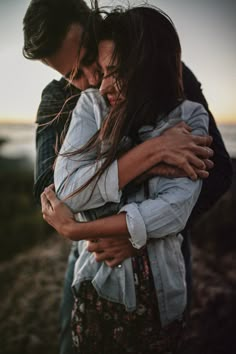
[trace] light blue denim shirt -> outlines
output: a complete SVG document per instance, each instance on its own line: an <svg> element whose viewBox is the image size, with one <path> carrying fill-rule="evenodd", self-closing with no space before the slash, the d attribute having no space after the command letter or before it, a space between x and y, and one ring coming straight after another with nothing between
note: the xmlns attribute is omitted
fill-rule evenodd
<svg viewBox="0 0 236 354"><path fill-rule="evenodd" d="M139 248L146 244L153 276L158 302L161 322L163 326L182 316L186 303L185 267L181 249L182 238L180 231L184 228L199 195L202 183L200 180L194 182L187 178L168 179L163 177L155 177L149 180L149 198L145 197L143 185L129 195L125 205L122 200L122 191L119 190L117 161L114 161L97 183L93 183L80 193L66 200L66 204L77 214L77 221L87 221L124 211L126 212L126 219L131 241L135 247ZM78 241L78 247L80 256L76 262L73 285L76 292L83 280L91 280L99 295L111 301L124 304L128 312L136 309L136 301L135 290L131 259L126 259L120 267L110 268L103 262L96 262L94 256L87 251L87 241ZM107 107L98 90L90 89L82 93L73 113L71 123L60 153L72 152L81 147L96 133L108 111ZM102 162L96 160L96 153L90 153L83 156L78 154L70 157L60 155L56 162L54 178L56 188L59 198L63 199L84 184L95 172ZM139 130L140 140L144 141L158 135L181 120L185 121L192 129L192 134L208 134L208 114L201 105L186 100L166 117L157 123L157 127L145 126ZM92 198L91 193L94 188Z"/></svg>

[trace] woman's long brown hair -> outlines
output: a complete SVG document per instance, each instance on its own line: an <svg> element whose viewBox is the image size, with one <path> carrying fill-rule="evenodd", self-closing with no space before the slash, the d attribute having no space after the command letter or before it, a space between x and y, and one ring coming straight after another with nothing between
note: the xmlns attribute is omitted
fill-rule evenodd
<svg viewBox="0 0 236 354"><path fill-rule="evenodd" d="M182 82L181 47L175 27L168 15L159 9L150 7L137 7L123 11L119 8L108 15L101 23L98 40L113 40L115 45L112 61L116 60L116 70L115 75L120 92L125 92L125 100L112 108L103 123L101 128L88 142L83 148L71 154L85 154L94 149L97 154L97 160L103 159L103 163L92 177L81 187L68 196L68 198L84 189L93 181L97 181L115 159L119 157L126 150L122 146L123 137L130 137L134 144L139 143L138 130L144 125L155 125L159 119L176 107L184 99ZM101 148L104 141L109 148L105 150Z"/></svg>

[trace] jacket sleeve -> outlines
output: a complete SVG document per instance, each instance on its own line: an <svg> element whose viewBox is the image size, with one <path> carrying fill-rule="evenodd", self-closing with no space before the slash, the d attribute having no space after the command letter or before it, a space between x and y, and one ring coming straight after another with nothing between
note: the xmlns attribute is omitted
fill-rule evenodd
<svg viewBox="0 0 236 354"><path fill-rule="evenodd" d="M34 195L36 200L40 203L40 194L43 192L44 188L53 182L53 167L56 157L56 147L60 148L60 140L67 129L70 119L71 112L78 98L73 98L67 105L65 102L69 92L63 89L61 80L60 82L54 80L43 90L40 104L38 109L36 121L37 126L36 131L36 157L34 181Z"/></svg>
<svg viewBox="0 0 236 354"><path fill-rule="evenodd" d="M188 99L202 104L208 112L209 118L209 133L213 138L212 148L214 151L214 155L212 159L215 165L207 179L203 181L202 189L197 203L193 210L190 220L191 220L203 213L212 207L229 188L232 182L233 171L230 157L226 149L221 135L217 127L214 117L209 110L207 102L201 90L201 85L191 71L183 64L183 78L185 94Z"/></svg>
<svg viewBox="0 0 236 354"><path fill-rule="evenodd" d="M118 166L116 160L110 165L99 179L96 179L85 188L78 193L75 192L86 183L90 178L94 176L97 170L103 162L103 160L97 160L97 155L96 151L81 153L74 153L86 144L100 128L102 119L104 118L105 110L105 101L103 106L102 98L86 90L82 94L73 112L70 126L59 155L56 161L54 177L56 191L59 198L63 200L70 208L74 213L85 210L97 208L104 205L108 202L118 203L120 200L121 192L119 191L118 170Z"/></svg>

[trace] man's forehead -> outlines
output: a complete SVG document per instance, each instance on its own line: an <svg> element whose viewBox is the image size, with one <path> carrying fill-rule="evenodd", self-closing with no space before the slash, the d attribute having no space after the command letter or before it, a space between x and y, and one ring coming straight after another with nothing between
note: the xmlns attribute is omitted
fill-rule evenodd
<svg viewBox="0 0 236 354"><path fill-rule="evenodd" d="M78 23L73 23L75 24L71 24L64 39L66 40L75 41L80 44L84 31L84 28Z"/></svg>
<svg viewBox="0 0 236 354"><path fill-rule="evenodd" d="M73 25L69 31L58 50L50 56L41 60L46 64L62 74L64 76L79 66L81 61L85 55L86 51L84 47L81 47L81 31L80 26Z"/></svg>

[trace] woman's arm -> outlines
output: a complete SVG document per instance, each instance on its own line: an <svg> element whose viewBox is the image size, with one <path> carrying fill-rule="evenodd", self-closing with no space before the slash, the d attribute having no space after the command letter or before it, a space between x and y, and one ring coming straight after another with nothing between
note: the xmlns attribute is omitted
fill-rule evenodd
<svg viewBox="0 0 236 354"><path fill-rule="evenodd" d="M72 240L78 241L81 240L93 240L99 238L107 238L116 236L124 238L130 237L126 223L125 213L121 213L117 215L112 216L103 218L93 221L82 223L78 222L74 219L74 215L68 207L60 200L57 197L51 186L45 188L45 191L41 195L42 210L43 218L63 236Z"/></svg>
<svg viewBox="0 0 236 354"><path fill-rule="evenodd" d="M155 238L159 238L169 234L181 231L184 227L200 192L201 186L201 181L192 181L186 178L174 179L162 178L152 182L158 183L154 187L156 190L156 197L152 196L152 199L145 200L140 203L131 203L122 208L123 213L94 221L86 223L76 223L72 217L63 223L63 219L55 216L58 205L61 209L61 204L53 195L51 190L45 191L44 199L51 203L52 207L50 213L46 207L43 211L45 219L63 235L74 240L114 237L131 237L135 247L140 248L145 244L148 237ZM189 119L195 133L207 133L207 127L208 123L206 111L199 105L195 105L193 109L190 107L191 116Z"/></svg>
<svg viewBox="0 0 236 354"><path fill-rule="evenodd" d="M120 214L107 217L88 222L82 223L76 222L72 213L63 202L59 200L51 189L47 188L41 197L42 209L44 219L62 235L67 238L75 241L117 237L133 239L133 245L137 248L142 247L146 242L148 237L153 238L160 238L172 233L180 232L184 227L200 192L201 181L192 181L186 178L182 178L176 183L175 179L170 180L162 185L161 192L156 199L148 199L139 204L135 203L129 204L123 207Z"/></svg>
<svg viewBox="0 0 236 354"><path fill-rule="evenodd" d="M92 155L88 156L75 155L73 156L62 156L66 152L71 152L80 148L96 133L100 126L106 108L100 105L105 104L102 100L98 105L92 94L86 92L82 94L74 111L70 127L62 147L61 152L57 160L56 164L54 177L56 189L59 198L65 200L66 204L75 212L91 209L102 206L108 202L120 202L121 191L125 185L157 164L162 161L180 168L188 175L195 179L197 175L196 169L205 169L204 163L200 158L208 158L212 153L210 149L206 148L211 141L210 137L193 136L189 133L189 129L186 124L182 123L176 127L171 129L160 137L151 139L134 148L112 164L98 181L95 181L81 192L67 199L68 195L74 192L92 177L103 161L95 161L97 157ZM90 199L92 191L94 195ZM156 171L158 174L158 167Z"/></svg>

